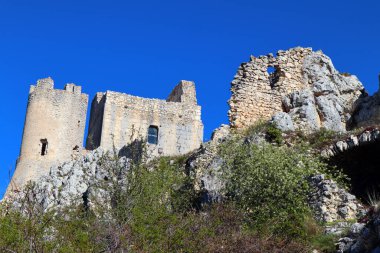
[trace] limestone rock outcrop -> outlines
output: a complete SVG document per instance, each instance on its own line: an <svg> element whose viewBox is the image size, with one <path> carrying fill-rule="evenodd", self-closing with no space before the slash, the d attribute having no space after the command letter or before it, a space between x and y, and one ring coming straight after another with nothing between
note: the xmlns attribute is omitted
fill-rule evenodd
<svg viewBox="0 0 380 253"><path fill-rule="evenodd" d="M223 141L227 136L222 137L216 133L213 140L202 145L203 146L191 155L186 162L185 168L188 175L192 181L193 187L199 198L198 204L203 205L221 201L224 196L224 186L222 166L224 165L223 159L218 153L218 144ZM223 126L214 132L217 133L226 129ZM222 138L216 138L217 135Z"/></svg>
<svg viewBox="0 0 380 253"><path fill-rule="evenodd" d="M365 218L365 223L356 223L352 225L345 237L339 239L338 244L337 242L338 249L337 253L355 253L368 252L375 253L380 252L380 216L378 202L369 212Z"/></svg>
<svg viewBox="0 0 380 253"><path fill-rule="evenodd" d="M297 129L309 132L323 128L343 132L347 129L354 111L356 101L365 94L363 86L356 76L345 73L339 73L334 67L330 58L319 51L315 52L310 48L302 48L298 47L285 51L278 51L276 58L271 54L266 56L252 57L250 61L241 65L231 85L232 96L229 102L230 108L229 115L231 126L237 128L244 128L260 120L270 120L273 116L273 121L280 129L288 131ZM269 71L273 67L273 72Z"/></svg>
<svg viewBox="0 0 380 253"><path fill-rule="evenodd" d="M368 144L379 140L380 138L380 130L377 128L373 128L364 131L361 133L357 135L351 135L343 140L341 140L329 146L323 150L322 151L321 155L326 158L329 158L335 156L335 155L343 153L348 150L359 146Z"/></svg>
<svg viewBox="0 0 380 253"><path fill-rule="evenodd" d="M355 112L352 119L352 127L362 127L378 125L380 124L380 92L378 91L372 96L366 96L359 99L356 103L356 107Z"/></svg>
<svg viewBox="0 0 380 253"><path fill-rule="evenodd" d="M57 165L51 167L49 175L44 176L35 182L35 186L33 190L34 199L43 210L60 209L73 205L81 205L87 208L90 208L99 203L106 207L110 202L108 188L113 181L120 180L122 184L126 180L125 173L129 170L130 162L125 157L117 158L110 152L105 152L101 147L76 159ZM14 207L17 207L19 200L23 199L24 190L6 197L11 200ZM111 166L115 167L115 163L119 169L116 175L110 168Z"/></svg>

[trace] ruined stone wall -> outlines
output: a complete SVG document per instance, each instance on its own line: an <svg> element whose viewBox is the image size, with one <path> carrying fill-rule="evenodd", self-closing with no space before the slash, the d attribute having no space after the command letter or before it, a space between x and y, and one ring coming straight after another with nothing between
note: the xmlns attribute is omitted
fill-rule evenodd
<svg viewBox="0 0 380 253"><path fill-rule="evenodd" d="M276 58L272 54L256 57L252 56L249 62L241 64L231 84L231 89L232 95L229 101L230 108L229 115L231 126L239 128L248 126L253 124L259 120L268 120L277 112L282 111L282 104L281 100L283 96L293 91L304 88L307 84L303 81L302 70L303 59L312 52L311 48L296 48L286 51L278 51ZM273 72L269 71L273 68Z"/></svg>
<svg viewBox="0 0 380 253"><path fill-rule="evenodd" d="M89 137L87 141L88 148L95 148L100 146L107 150L111 150L114 145L116 149L120 149L138 139L146 139L148 135L148 130L149 126L154 126L158 128L158 144L148 144L148 151L150 156L165 155L174 155L183 154L193 150L199 147L203 140L203 125L201 119L201 107L197 103L194 83L185 81L181 81L175 88L169 97L167 101L156 99L148 99L121 93L109 91L103 94L98 94L93 103L91 111L92 118L90 124L89 133Z"/></svg>
<svg viewBox="0 0 380 253"><path fill-rule="evenodd" d="M334 67L330 59L320 51L315 52L310 48L302 48L298 47L284 51L278 51L276 58L272 54L257 57L251 56L250 61L240 66L231 85L232 96L229 102L230 107L229 116L231 126L235 128L245 128L261 120L268 121L275 115L277 125L286 126L282 131L299 129L307 132L316 130L322 127L336 131L345 131L353 113L355 101L363 94L364 88L358 79L353 75L339 73Z"/></svg>
<svg viewBox="0 0 380 253"><path fill-rule="evenodd" d="M73 84L67 84L64 90L58 90L54 89L54 81L50 78L38 80L37 85L31 86L30 91L23 136L21 149L15 172L8 190L16 189L23 185L30 180L35 180L41 176L49 173L50 166L59 162L70 160L72 155L79 151L83 147L84 132L86 121L86 117L88 102L88 96L81 93L81 87ZM44 154L42 154L44 142L45 144Z"/></svg>

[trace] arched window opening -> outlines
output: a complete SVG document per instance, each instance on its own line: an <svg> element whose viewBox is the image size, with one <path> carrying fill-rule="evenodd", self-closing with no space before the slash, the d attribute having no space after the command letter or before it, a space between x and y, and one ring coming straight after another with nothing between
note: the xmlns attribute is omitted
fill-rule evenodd
<svg viewBox="0 0 380 253"><path fill-rule="evenodd" d="M149 126L148 133L148 142L149 144L153 144L157 145L158 143L158 127L156 126L151 126L153 125Z"/></svg>
<svg viewBox="0 0 380 253"><path fill-rule="evenodd" d="M271 66L270 65L267 69L268 74L270 75L274 74L276 70L275 67Z"/></svg>
<svg viewBox="0 0 380 253"><path fill-rule="evenodd" d="M43 139L39 140L41 141L41 156L43 156L47 155L48 146L48 142L47 139Z"/></svg>

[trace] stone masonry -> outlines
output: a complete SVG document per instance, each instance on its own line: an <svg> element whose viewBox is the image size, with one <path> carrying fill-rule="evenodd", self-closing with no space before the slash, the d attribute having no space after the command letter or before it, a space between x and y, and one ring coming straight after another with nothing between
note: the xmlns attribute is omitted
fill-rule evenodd
<svg viewBox="0 0 380 253"><path fill-rule="evenodd" d="M60 162L70 160L74 154L79 152L83 145L84 133L88 101L88 95L81 93L81 87L73 84L67 84L64 90L60 90L54 89L54 81L50 78L38 80L37 85L32 85L30 89L27 111L20 155L17 161L16 169L11 182L6 192L16 190L30 180L37 180L40 176L48 174L51 166Z"/></svg>
<svg viewBox="0 0 380 253"><path fill-rule="evenodd" d="M178 155L186 153L200 147L203 140L203 125L201 119L201 108L197 103L195 87L193 82L185 81L181 81L173 90L166 101L157 99L148 99L110 91L103 93L98 93L92 104L89 135L87 141L87 149L93 149L99 147L109 150L114 147L118 150L125 146L130 144L139 139L147 139L149 126L158 129L158 141L155 145L148 142L147 148L150 156L165 155Z"/></svg>
<svg viewBox="0 0 380 253"><path fill-rule="evenodd" d="M121 150L133 142L148 139L149 130L153 127L153 139L156 143L147 143L148 156L152 157L160 155L177 155L184 154L200 147L203 140L203 125L201 119L201 108L197 103L195 87L194 82L182 81L174 89L167 100L148 99L110 91L103 93L97 93L92 103L89 131L87 139L87 148L91 150L101 146L105 151ZM36 181L42 176L48 175L51 167L61 163L69 161L80 156L83 150L83 144L88 102L88 95L81 93L81 87L73 84L67 84L63 90L54 89L54 83L51 78L39 79L36 85L31 86L30 91L21 149L13 177L8 187L6 195L19 190L29 181Z"/></svg>
<svg viewBox="0 0 380 253"><path fill-rule="evenodd" d="M302 89L307 85L303 82L302 69L302 60L313 52L310 48L297 48L286 51L279 51L276 58L271 53L266 56L251 57L249 62L241 64L233 81L231 86L232 96L229 102L230 108L229 115L231 126L239 128L251 125L261 119L269 119L277 112L282 111L282 96L296 90ZM273 72L269 71L271 68Z"/></svg>
<svg viewBox="0 0 380 253"><path fill-rule="evenodd" d="M257 57L252 56L249 62L241 64L231 85L232 96L229 102L230 107L229 116L231 127L238 128L245 128L261 120L268 121L275 115L279 125L286 126L288 131L298 129L306 131L317 130L322 127L338 131L345 131L353 113L355 101L364 93L364 87L354 75L339 73L334 67L330 59L320 51L315 52L310 48L302 48L298 47L284 51L278 51L276 57L271 54Z"/></svg>

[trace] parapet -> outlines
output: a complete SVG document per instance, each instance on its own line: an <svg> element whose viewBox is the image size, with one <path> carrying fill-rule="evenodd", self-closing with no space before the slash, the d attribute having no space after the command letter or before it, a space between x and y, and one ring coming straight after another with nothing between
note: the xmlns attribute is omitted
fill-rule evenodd
<svg viewBox="0 0 380 253"><path fill-rule="evenodd" d="M69 83L65 85L65 89L66 91L71 92L77 94L81 94L81 86L78 86L72 83Z"/></svg>
<svg viewBox="0 0 380 253"><path fill-rule="evenodd" d="M54 82L52 78L50 77L46 78L40 79L37 81L37 86L38 88L47 89L53 89L54 87Z"/></svg>
<svg viewBox="0 0 380 253"><path fill-rule="evenodd" d="M45 78L37 80L37 84L35 85L31 85L29 93L31 93L35 91L36 89L47 90L53 90L54 88L54 82L52 78L50 77L46 77L48 78Z"/></svg>
<svg viewBox="0 0 380 253"><path fill-rule="evenodd" d="M35 85L31 85L30 90L30 94L37 90L42 91L60 91L54 89L54 82L52 78L50 77L46 77L48 78L45 78L37 80L37 84ZM72 83L67 83L65 86L64 90L60 90L63 92L67 92L75 94L81 94L82 92L82 87L80 86L78 86Z"/></svg>
<svg viewBox="0 0 380 253"><path fill-rule="evenodd" d="M191 81L181 80L178 85L174 88L167 99L167 102L178 102L192 104L196 105L197 103L195 86L194 82Z"/></svg>

